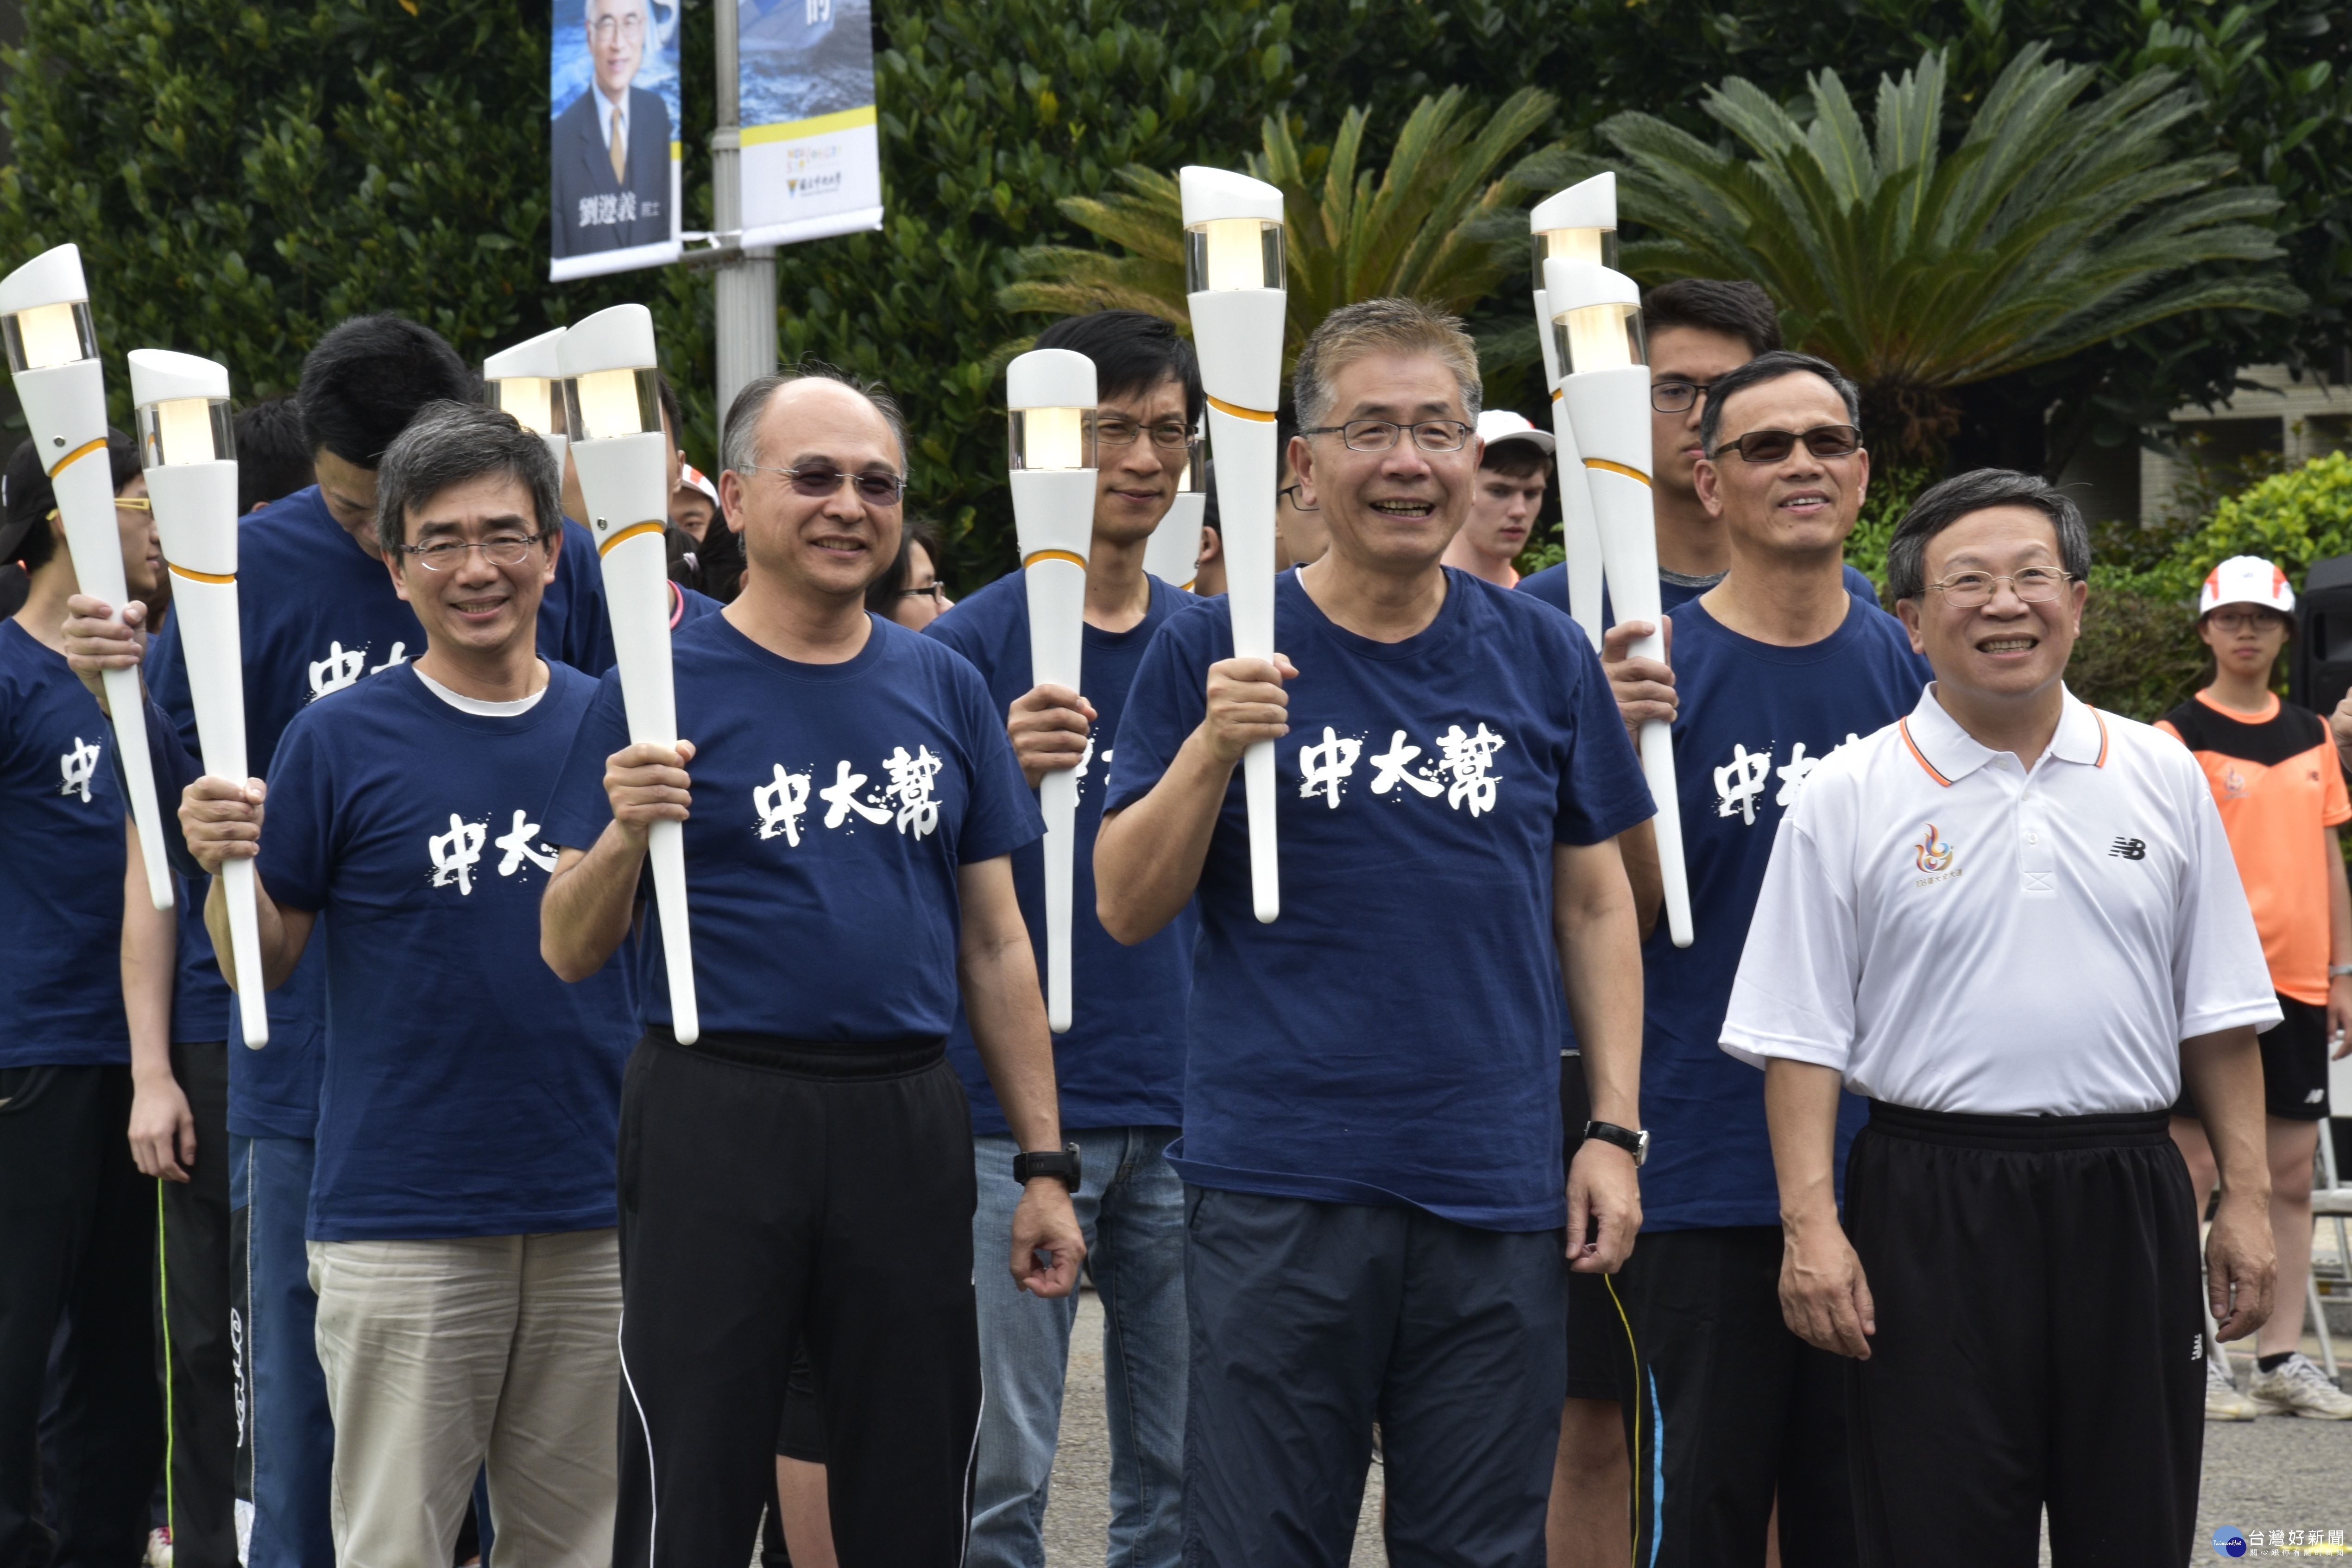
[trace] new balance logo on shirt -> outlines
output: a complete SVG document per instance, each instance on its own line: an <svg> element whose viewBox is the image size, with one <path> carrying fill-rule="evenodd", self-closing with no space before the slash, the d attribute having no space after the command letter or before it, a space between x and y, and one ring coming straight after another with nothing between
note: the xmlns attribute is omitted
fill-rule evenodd
<svg viewBox="0 0 2352 1568"><path fill-rule="evenodd" d="M2137 838L2118 837L2114 841L2109 852L2111 856L2132 861L2140 861L2146 859L2147 846L2144 841Z"/></svg>

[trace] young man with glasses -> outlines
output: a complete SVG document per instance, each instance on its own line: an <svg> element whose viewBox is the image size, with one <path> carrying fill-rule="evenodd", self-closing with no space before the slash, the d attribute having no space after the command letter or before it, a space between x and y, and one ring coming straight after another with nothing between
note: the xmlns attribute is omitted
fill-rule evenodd
<svg viewBox="0 0 2352 1568"><path fill-rule="evenodd" d="M725 421L721 505L747 547L742 594L673 638L677 745L631 744L617 676L607 680L582 726L548 810L548 839L563 849L542 913L542 952L558 973L577 979L601 969L637 924L650 824L682 821L701 1035L690 1047L675 1038L658 915L646 915L638 977L646 1030L629 1064L621 1113L624 1411L616 1562L699 1568L744 1552L768 1500L793 1346L804 1342L822 1404L833 1535L844 1562L948 1565L961 1558L980 1387L974 1268L1005 1270L1034 1294L1066 1297L1086 1249L1073 1215L1042 996L1010 858L1044 831L998 708L976 671L949 649L867 612L864 593L898 552L907 447L895 403L828 371L806 370L747 384ZM965 1092L943 1049L960 1007L1019 1153L975 1177ZM1022 1185L1009 1224L974 1249L975 1179Z"/></svg>
<svg viewBox="0 0 2352 1568"><path fill-rule="evenodd" d="M613 1161L622 1065L635 1031L628 966L617 959L568 988L538 961L538 902L557 860L541 821L570 739L600 689L595 679L539 654L536 615L563 545L555 466L541 440L494 409L442 402L425 408L384 455L378 472L379 544L394 588L425 629L417 658L311 706L287 726L263 781L201 778L185 789L180 815L190 850L215 879L228 858L254 858L264 974L235 974L218 880L205 912L233 986L283 985L314 939L324 954L327 1026L308 1237L319 1350L333 1418L334 1537L340 1560L432 1563L450 1555L478 1471L486 1467L501 1549L575 1561L602 1555L612 1539L619 1291Z"/></svg>
<svg viewBox="0 0 2352 1568"><path fill-rule="evenodd" d="M1651 813L1639 771L1590 647L1562 616L1440 563L1468 507L1480 455L1476 354L1457 322L1410 299L1377 299L1335 310L1308 340L1296 368L1294 468L1330 528L1330 551L1277 581L1275 659L1234 659L1225 603L1190 606L1154 639L1130 692L1096 859L1098 911L1115 938L1144 942L1194 906L1201 925L1190 1018L1182 1137L1169 1156L1186 1184L1186 1301L1191 1349L1185 1469L1186 1559L1212 1563L1343 1561L1353 1534L1376 1419L1388 1458L1387 1542L1396 1560L1528 1563L1539 1559L1564 1378L1564 1274L1615 1268L1638 1228L1637 934L1616 835ZM1271 925L1255 918L1241 754L1261 740L1275 745L1282 913ZM1563 1169L1554 1094L1563 998L1590 1046L1596 1114L1611 1124Z"/></svg>
<svg viewBox="0 0 2352 1568"><path fill-rule="evenodd" d="M1666 1566L1760 1564L1777 1493L1781 1560L1811 1567L1854 1562L1854 1530L1846 1481L1841 1372L1833 1358L1797 1339L1780 1318L1780 1217L1760 1083L1717 1049L1725 1009L1779 824L1822 758L1908 712L1928 677L1898 622L1847 591L1842 557L1870 478L1853 384L1824 361L1782 351L1762 355L1718 378L1705 405L1696 486L1730 547L1724 580L1672 612L1672 685L1622 659L1609 666L1627 724L1671 717L1696 941L1681 949L1654 929L1644 947L1643 1104L1655 1141L1643 1177L1643 1241L1617 1281L1641 1364L1638 1557ZM1654 920L1659 893L1653 846L1638 832L1627 851L1645 925ZM1841 1150L1861 1118L1859 1103L1848 1103L1840 1124Z"/></svg>
<svg viewBox="0 0 2352 1568"><path fill-rule="evenodd" d="M2196 1528L2205 1376L2196 1204L2167 1127L2168 1107L2187 1089L2221 1162L2221 1194L2205 1253L2209 1302L2223 1340L2255 1332L2271 1312L2273 1284L2259 1031L2281 1018L2259 936L2202 769L2175 739L2074 699L2062 681L2086 601L2089 533L2074 503L2036 476L1980 469L1923 494L1894 534L1887 573L1905 626L1937 677L1906 715L1822 765L1780 829L1720 1037L1727 1058L1761 1067L1782 1222L1781 1305L1790 1329L1845 1363L1853 1484L1864 1563L1948 1568L2033 1564L2043 1527L2058 1563L2186 1563ZM1842 1158L1843 1107L1866 1096L1869 1124ZM1847 1168L1842 1216L1833 1173Z"/></svg>
<svg viewBox="0 0 2352 1568"><path fill-rule="evenodd" d="M1104 1361L1118 1419L1110 1424L1111 1568L1173 1568L1180 1556L1185 1372L1182 1185L1164 1156L1182 1121L1185 1025L1196 922L1187 914L1134 947L1114 942L1096 916L1092 850L1129 686L1148 644L1192 597L1144 572L1146 542L1171 504L1191 454L1203 394L1191 346L1169 323L1136 311L1103 311L1057 321L1038 337L1037 347L1074 350L1092 360L1097 375L1097 495L1088 560L1080 689L1034 684L1024 573L1016 569L974 594L928 629L981 671L1031 788L1052 771L1077 770L1070 1029L1052 1040L1064 1137L1076 1151L1076 1206L1104 1308ZM1024 1568L1043 1559L1041 1527L1057 1440L1076 1300L1025 1297L1009 1276L991 1269L976 1281L985 1404L973 1469L973 1521L967 1563ZM948 1045L971 1103L979 1203L973 1220L975 1246L986 1251L1006 1232L1020 1188L1006 1177L1017 1147L961 1016ZM1033 843L1013 854L1014 880L1034 948L1045 946L1043 852Z"/></svg>

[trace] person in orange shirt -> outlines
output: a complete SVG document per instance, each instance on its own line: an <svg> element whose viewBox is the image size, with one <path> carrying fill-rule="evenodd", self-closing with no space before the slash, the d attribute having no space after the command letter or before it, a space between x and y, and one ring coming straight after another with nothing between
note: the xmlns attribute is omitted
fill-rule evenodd
<svg viewBox="0 0 2352 1568"><path fill-rule="evenodd" d="M2200 635L2213 652L2213 682L2158 721L2195 753L2209 779L2261 935L2284 1021L2261 1036L2272 1186L2270 1211L2278 1260L2277 1309L2256 1337L2257 1367L2247 1394L2240 1394L2216 1357L2209 1358L2208 1419L2251 1419L2263 1412L2331 1419L2352 1419L2352 1400L2299 1352L2312 1242L2311 1188L2317 1133L2328 1114L2327 1053L2347 1054L2346 1026L2352 1021L2352 904L2337 829L2352 813L2327 724L2315 714L2283 702L2269 687L2279 654L2293 628L2294 594L2283 571L2267 560L2245 555L2221 562L2207 578L2200 598ZM2171 1123L2201 1207L2215 1182L2215 1163L2194 1107L2184 1094ZM2118 840L2116 853L2129 853L2129 841Z"/></svg>

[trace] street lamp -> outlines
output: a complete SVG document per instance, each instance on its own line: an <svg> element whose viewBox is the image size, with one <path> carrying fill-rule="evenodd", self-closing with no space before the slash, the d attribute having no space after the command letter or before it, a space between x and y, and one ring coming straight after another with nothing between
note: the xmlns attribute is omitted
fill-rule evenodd
<svg viewBox="0 0 2352 1568"><path fill-rule="evenodd" d="M559 327L487 357L482 369L488 403L515 418L527 430L541 436L554 457L560 485L568 445L562 388L561 346L567 329Z"/></svg>
<svg viewBox="0 0 2352 1568"><path fill-rule="evenodd" d="M1208 406L1207 422L1215 461L1234 656L1271 660L1275 652L1275 506L1279 458L1276 427L1286 311L1283 193L1271 184L1227 171L1190 165L1180 172L1189 308ZM1268 740L1250 746L1243 759L1255 913L1260 923L1272 923L1279 915L1274 744Z"/></svg>
<svg viewBox="0 0 2352 1568"><path fill-rule="evenodd" d="M1534 207L1529 214L1534 265L1534 304L1558 447L1564 556L1570 612L1598 650L1602 640L1602 562L1599 528L1571 423L1566 414L1559 385L1563 372L1557 353L1544 275L1545 265L1554 257L1614 267L1616 254L1614 175L1606 172L1558 193Z"/></svg>
<svg viewBox="0 0 2352 1568"><path fill-rule="evenodd" d="M650 312L639 304L608 308L570 327L556 347L565 428L600 562L631 743L675 746L677 732L670 645L665 532L668 500L667 455L659 409L655 340ZM674 1034L682 1045L697 1041L698 1028L680 822L656 821L648 831L648 852L663 937Z"/></svg>
<svg viewBox="0 0 2352 1568"><path fill-rule="evenodd" d="M1198 561L1208 497L1204 486L1202 444L1196 434L1187 449L1185 465L1178 476L1178 488L1170 507L1147 540L1144 563L1146 573L1187 591L1192 591L1198 577Z"/></svg>
<svg viewBox="0 0 2352 1568"><path fill-rule="evenodd" d="M1638 288L1629 277L1596 263L1553 258L1544 264L1550 338L1561 373L1561 405L1573 428L1595 514L1611 600L1619 622L1646 621L1656 630L1630 644L1629 656L1664 660L1664 651L1652 496L1649 382ZM1643 724L1638 739L1642 763L1656 805L1655 833L1670 937L1678 948L1692 942L1692 924L1670 725L1654 719Z"/></svg>
<svg viewBox="0 0 2352 1568"><path fill-rule="evenodd" d="M183 647L205 773L240 782L248 775L237 584L238 486L229 406L229 374L225 365L192 355L147 348L128 354L138 434L155 524L173 581L173 622ZM266 1045L268 1032L256 902L255 862L231 858L222 868L244 1040L250 1049Z"/></svg>
<svg viewBox="0 0 2352 1568"><path fill-rule="evenodd" d="M1097 371L1090 358L1071 350L1047 348L1020 355L1007 365L1011 491L1029 612L1033 684L1080 689L1086 586L1097 478L1095 434ZM1040 805L1047 826L1043 847L1046 939L1046 998L1049 1029L1065 1033L1072 1022L1071 945L1077 772L1073 768L1046 773L1039 784Z"/></svg>
<svg viewBox="0 0 2352 1568"><path fill-rule="evenodd" d="M68 243L47 251L0 279L0 328L17 397L50 480L79 591L121 611L128 596L110 467L102 374L78 247ZM149 747L140 673L135 669L108 669L102 681L154 908L172 908L173 895Z"/></svg>

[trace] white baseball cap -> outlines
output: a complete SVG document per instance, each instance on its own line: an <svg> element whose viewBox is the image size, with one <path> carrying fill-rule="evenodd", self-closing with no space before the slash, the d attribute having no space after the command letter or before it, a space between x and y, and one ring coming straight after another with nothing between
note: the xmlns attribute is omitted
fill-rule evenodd
<svg viewBox="0 0 2352 1568"><path fill-rule="evenodd" d="M716 505L720 501L715 486L706 475L690 464L681 462L678 484L680 489L694 489L705 495Z"/></svg>
<svg viewBox="0 0 2352 1568"><path fill-rule="evenodd" d="M2200 617L2225 605L2251 604L2290 615L2296 599L2284 572L2270 561L2254 556L2237 556L2222 561L2207 575L2200 591L2199 609Z"/></svg>
<svg viewBox="0 0 2352 1568"><path fill-rule="evenodd" d="M1507 410L1489 409L1481 413L1476 423L1476 433L1489 447L1504 441L1519 441L1532 444L1548 455L1553 454L1556 448L1556 436L1550 432L1539 429L1520 414Z"/></svg>

